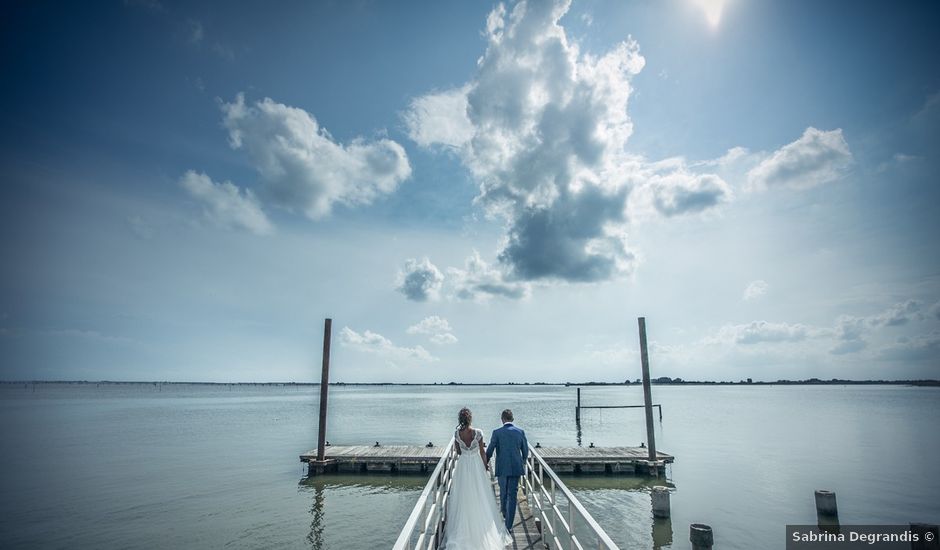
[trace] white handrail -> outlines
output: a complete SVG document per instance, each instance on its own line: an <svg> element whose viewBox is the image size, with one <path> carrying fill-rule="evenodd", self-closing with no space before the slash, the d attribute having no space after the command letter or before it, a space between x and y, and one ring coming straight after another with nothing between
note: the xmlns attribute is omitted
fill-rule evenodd
<svg viewBox="0 0 940 550"><path fill-rule="evenodd" d="M393 547L394 550L409 550L413 549L430 550L436 549L443 533L443 524L446 517L446 508L452 481L453 467L457 456L455 446L448 444L448 449L439 461ZM415 533L418 528L417 539L412 543Z"/></svg>
<svg viewBox="0 0 940 550"><path fill-rule="evenodd" d="M585 548L575 531L575 521L577 517L588 526L587 537L596 539L598 550L620 550L617 546L533 447L529 444L529 453L524 481L524 487L530 506L540 519L542 540L553 550ZM450 445L438 463L394 545L392 550L435 550L441 541L457 455L455 446ZM559 490L567 502L566 514L558 507L557 494Z"/></svg>
<svg viewBox="0 0 940 550"><path fill-rule="evenodd" d="M597 549L620 550L617 546L533 447L529 444L529 454L527 460L527 471L525 475L525 487L531 510L533 506L541 521L542 527L542 539L551 549L583 549L584 545L575 533L575 520L578 516L588 527L589 533L584 533L597 539ZM555 492L560 490L567 501L567 514L563 514L558 505ZM562 540L568 542L567 546L562 544ZM546 474L549 484L546 488Z"/></svg>

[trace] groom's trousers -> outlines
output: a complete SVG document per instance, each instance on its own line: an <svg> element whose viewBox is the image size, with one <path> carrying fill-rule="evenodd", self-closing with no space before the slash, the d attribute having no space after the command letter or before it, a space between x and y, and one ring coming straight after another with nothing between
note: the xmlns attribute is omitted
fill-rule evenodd
<svg viewBox="0 0 940 550"><path fill-rule="evenodd" d="M505 522L507 528L511 533L517 506L517 493L520 476L499 476L498 481L500 493L500 506Z"/></svg>

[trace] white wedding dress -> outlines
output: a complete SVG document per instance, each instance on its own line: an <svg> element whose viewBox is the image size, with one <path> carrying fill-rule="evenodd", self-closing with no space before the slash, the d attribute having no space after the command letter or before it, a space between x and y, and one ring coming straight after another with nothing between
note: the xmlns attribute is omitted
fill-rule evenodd
<svg viewBox="0 0 940 550"><path fill-rule="evenodd" d="M470 446L466 446L456 432L455 439L461 453L457 458L454 469L452 486L447 506L447 515L443 545L446 550L502 550L513 541L505 526L496 502L490 479L480 454L483 437L482 431L474 428L474 437Z"/></svg>

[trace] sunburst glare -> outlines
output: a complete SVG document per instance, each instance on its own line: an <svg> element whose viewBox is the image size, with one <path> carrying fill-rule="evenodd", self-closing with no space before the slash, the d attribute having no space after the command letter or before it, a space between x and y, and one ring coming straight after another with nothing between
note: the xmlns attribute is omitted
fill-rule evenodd
<svg viewBox="0 0 940 550"><path fill-rule="evenodd" d="M725 5L728 0L691 0L692 3L702 10L710 27L715 28L719 25Z"/></svg>

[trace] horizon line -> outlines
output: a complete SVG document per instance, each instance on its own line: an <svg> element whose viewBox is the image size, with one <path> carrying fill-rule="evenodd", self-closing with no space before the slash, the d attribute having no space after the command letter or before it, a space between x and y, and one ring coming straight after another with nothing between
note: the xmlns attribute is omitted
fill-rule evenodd
<svg viewBox="0 0 940 550"><path fill-rule="evenodd" d="M651 385L758 385L795 384L812 385L829 384L833 385L848 384L931 384L940 385L940 379L866 379L862 380L846 379L826 379L811 378L805 379L754 380L748 379L735 381L727 380L694 380L672 379L661 381L654 379L650 380ZM225 382L213 381L155 380L0 380L0 384L138 384L155 385L159 384L222 385L279 385L320 386L321 382L297 381L231 381ZM380 381L362 382L331 381L327 384L332 386L355 385L387 385L420 386L474 385L483 386L536 385L567 386L612 385L635 386L643 383L635 381L610 382L602 381L558 382L532 381L518 382L514 381L500 382L459 382L455 381L439 382L384 382Z"/></svg>

